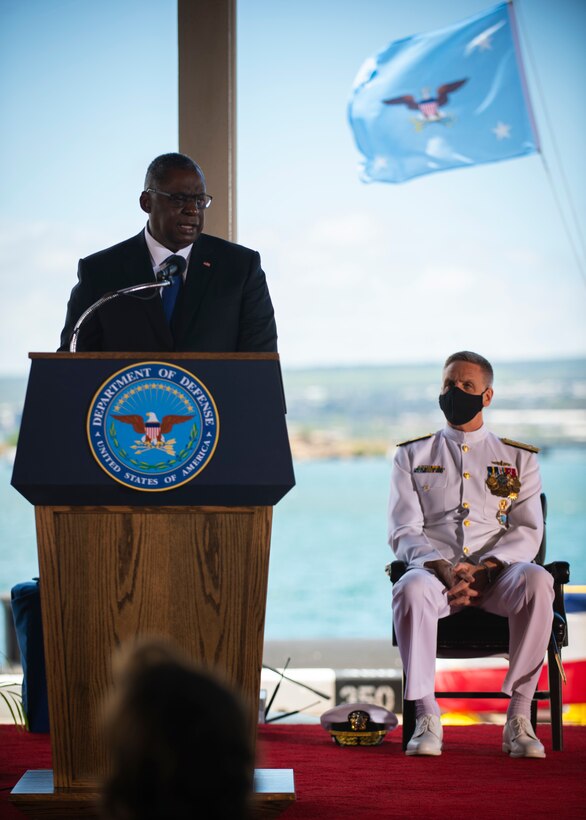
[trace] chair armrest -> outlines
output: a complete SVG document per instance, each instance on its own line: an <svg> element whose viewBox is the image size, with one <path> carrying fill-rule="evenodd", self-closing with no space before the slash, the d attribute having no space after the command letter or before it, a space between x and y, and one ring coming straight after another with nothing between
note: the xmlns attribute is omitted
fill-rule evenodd
<svg viewBox="0 0 586 820"><path fill-rule="evenodd" d="M562 561L556 561L543 566L552 576L554 580L554 600L553 605L554 615L552 628L558 647L568 646L567 619L565 608L563 585L569 582L570 578L570 567L568 562Z"/></svg>
<svg viewBox="0 0 586 820"><path fill-rule="evenodd" d="M569 563L565 561L555 561L543 566L553 577L555 584L567 584L570 580L570 570ZM407 571L407 564L402 561L393 561L385 566L385 571L393 584Z"/></svg>
<svg viewBox="0 0 586 820"><path fill-rule="evenodd" d="M402 561L394 561L386 565L385 570L386 574L389 576L391 583L395 583L404 575L407 570L408 564Z"/></svg>
<svg viewBox="0 0 586 820"><path fill-rule="evenodd" d="M564 561L555 561L543 566L553 576L555 584L567 584L570 580L570 567L568 562Z"/></svg>

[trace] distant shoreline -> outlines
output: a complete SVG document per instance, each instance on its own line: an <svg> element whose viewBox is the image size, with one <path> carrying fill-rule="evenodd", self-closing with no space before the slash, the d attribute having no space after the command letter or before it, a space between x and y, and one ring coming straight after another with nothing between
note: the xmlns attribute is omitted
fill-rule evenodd
<svg viewBox="0 0 586 820"><path fill-rule="evenodd" d="M357 365L353 364L306 367L283 367L283 380L287 410L286 419L293 456L298 461L334 459L391 458L396 444L437 431L443 426L444 420L438 405L440 365L431 363ZM586 357L501 363L496 366L495 399L486 418L487 424L496 434L543 448L586 446ZM26 376L0 377L0 458L7 463L12 459L19 428L26 387Z"/></svg>
<svg viewBox="0 0 586 820"><path fill-rule="evenodd" d="M289 440L293 461L352 460L367 458L383 458L390 462L398 441L390 442L386 439L376 438L347 438L333 434L328 430L305 430L302 434L290 433ZM586 441L565 438L538 445L542 456L552 449L586 449ZM0 441L0 461L12 464L16 453L15 444ZM535 438L527 436L519 438L523 441Z"/></svg>
<svg viewBox="0 0 586 820"><path fill-rule="evenodd" d="M339 459L384 458L391 462L396 445L385 441L373 439L329 439L326 431L315 431L315 434L305 434L301 436L290 435L290 445L294 461L310 461L314 460ZM540 455L545 455L550 449L586 449L586 442L566 439L540 446Z"/></svg>

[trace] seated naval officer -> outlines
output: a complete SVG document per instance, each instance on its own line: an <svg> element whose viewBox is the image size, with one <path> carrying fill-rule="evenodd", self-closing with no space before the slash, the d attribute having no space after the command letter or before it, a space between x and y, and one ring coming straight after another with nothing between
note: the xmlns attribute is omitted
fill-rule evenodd
<svg viewBox="0 0 586 820"><path fill-rule="evenodd" d="M389 506L389 543L398 558L408 564L407 572L393 587L393 620L406 677L405 697L416 702L416 729L406 749L406 755L441 755L443 735L439 707L434 695L435 658L438 620L465 606L476 606L509 619L510 635L509 667L501 689L510 696L501 749L514 757L544 758L544 749L530 724L530 706L544 659L552 623L553 584L551 574L533 562L542 538L543 520L540 501L541 483L535 447L499 438L484 426L483 413L493 399L493 371L489 362L478 354L465 351L452 354L445 362L439 402L448 424L436 433L398 446L393 466Z"/></svg>
<svg viewBox="0 0 586 820"><path fill-rule="evenodd" d="M190 158L180 153L168 153L155 158L149 165L139 204L148 217L147 226L136 236L80 260L78 268L78 282L72 290L59 350L68 350L74 327L85 311L105 294L128 287L155 281L155 273L172 257L182 257L186 264L185 274L174 277L174 286L162 289L122 296L107 302L85 319L79 334L77 349L81 351L132 351L273 352L277 350L277 334L272 303L258 252L203 232L205 212L212 202L202 169Z"/></svg>

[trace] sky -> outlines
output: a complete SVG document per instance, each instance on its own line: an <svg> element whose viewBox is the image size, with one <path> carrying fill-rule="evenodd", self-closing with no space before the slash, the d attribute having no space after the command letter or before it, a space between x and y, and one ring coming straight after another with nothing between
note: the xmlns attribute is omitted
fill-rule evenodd
<svg viewBox="0 0 586 820"><path fill-rule="evenodd" d="M441 361L455 349L473 349L496 361L585 356L586 259L580 271L556 203L557 194L577 245L571 202L583 237L586 233L586 110L582 103L586 69L586 3L581 0L520 0L516 3L523 53L543 154L498 163L429 175L398 185L360 182L359 157L346 117L352 83L363 62L395 39L449 25L492 6L491 0L362 0L361 4L331 0L238 0L238 242L260 250L276 312L281 356L284 367ZM138 202L147 164L159 153L177 149L177 6L170 0L103 0L99 4L74 0L0 0L0 142L4 159L0 200L0 247L2 294L0 333L0 375L27 373L27 351L56 350L79 258L136 234L145 224Z"/></svg>

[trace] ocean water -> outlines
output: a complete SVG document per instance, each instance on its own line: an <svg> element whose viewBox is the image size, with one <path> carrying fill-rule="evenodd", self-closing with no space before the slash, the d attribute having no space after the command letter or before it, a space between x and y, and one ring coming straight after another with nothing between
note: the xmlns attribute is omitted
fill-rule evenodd
<svg viewBox="0 0 586 820"><path fill-rule="evenodd" d="M297 486L275 507L265 635L267 639L323 638L342 639L352 637L381 638L389 635L391 587L383 567L393 556L386 542L386 508L391 464L384 458L310 461L296 464ZM572 584L586 584L586 447L548 449L540 458L544 488L548 498L547 560L569 560ZM9 485L11 470L8 464L0 462L0 593L8 592L15 583L32 578L38 573L33 507ZM4 649L4 629L0 633L0 652Z"/></svg>

